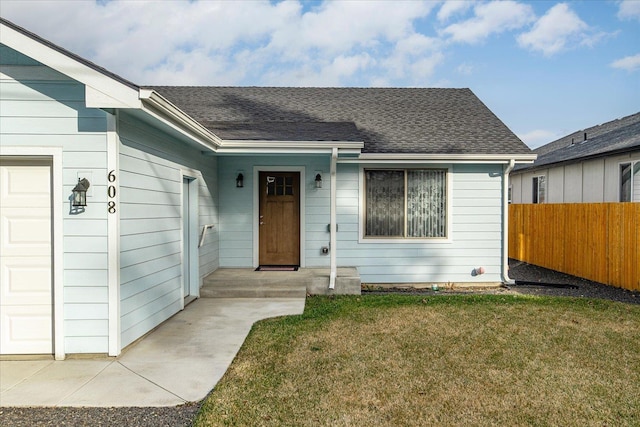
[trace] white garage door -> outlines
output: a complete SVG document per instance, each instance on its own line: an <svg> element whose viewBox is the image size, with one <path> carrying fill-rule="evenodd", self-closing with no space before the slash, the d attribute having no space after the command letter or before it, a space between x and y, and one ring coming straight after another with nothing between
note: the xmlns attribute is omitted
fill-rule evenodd
<svg viewBox="0 0 640 427"><path fill-rule="evenodd" d="M0 160L0 347L0 354L36 354L53 352L52 335L52 268L51 189L51 166L43 162L9 160L5 158Z"/></svg>

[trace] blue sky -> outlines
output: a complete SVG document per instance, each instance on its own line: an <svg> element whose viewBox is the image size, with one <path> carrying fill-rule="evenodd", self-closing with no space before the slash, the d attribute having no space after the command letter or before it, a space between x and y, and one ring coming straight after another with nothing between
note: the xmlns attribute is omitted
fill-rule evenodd
<svg viewBox="0 0 640 427"><path fill-rule="evenodd" d="M447 87L468 87L529 146L536 147L578 130L640 111L640 0L540 1L381 1L230 1L196 0L192 1L90 0L1 0L1 16L140 85L342 86Z"/></svg>

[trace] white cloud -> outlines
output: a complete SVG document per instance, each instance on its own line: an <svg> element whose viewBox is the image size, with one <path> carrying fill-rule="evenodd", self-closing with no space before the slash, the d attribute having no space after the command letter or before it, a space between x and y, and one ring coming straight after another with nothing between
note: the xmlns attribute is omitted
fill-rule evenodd
<svg viewBox="0 0 640 427"><path fill-rule="evenodd" d="M533 10L531 6L511 1L494 1L477 5L474 9L475 16L465 21L449 25L441 31L445 35L450 36L451 40L456 42L477 43L483 41L491 35L500 33L510 30L518 29L533 21L535 17Z"/></svg>
<svg viewBox="0 0 640 427"><path fill-rule="evenodd" d="M558 133L546 130L538 129L517 135L529 148L534 149L553 141L558 138Z"/></svg>
<svg viewBox="0 0 640 427"><path fill-rule="evenodd" d="M269 48L279 53L293 57L313 49L334 54L347 52L357 48L376 48L380 43L399 40L413 33L413 20L427 15L433 5L431 3L411 1L383 2L342 1L322 2L320 8L305 13L294 20L290 20L284 25L279 26L273 33Z"/></svg>
<svg viewBox="0 0 640 427"><path fill-rule="evenodd" d="M275 84L299 85L311 82L323 85L340 85L365 82L357 71L368 70L378 76L385 73L385 60L398 48L407 52L402 56L404 61L418 61L424 59L419 56L432 41L419 35L414 28L415 21L426 17L438 3L422 1L328 1L310 4L310 9L298 1L271 2L267 1L137 1L115 0L105 2L85 1L35 1L2 0L2 16L55 43L139 84ZM412 68L404 62L405 77L411 79ZM412 67L422 77L425 66Z"/></svg>
<svg viewBox="0 0 640 427"><path fill-rule="evenodd" d="M561 3L554 6L543 16L536 22L531 31L521 34L517 39L520 46L536 51L540 51L546 56L551 56L565 49L569 43L588 44L593 44L593 36L589 36L586 32L589 28L587 24L583 21L565 3Z"/></svg>
<svg viewBox="0 0 640 427"><path fill-rule="evenodd" d="M447 0L443 4L438 12L437 17L439 21L443 22L448 20L452 16L461 14L465 12L469 9L474 5L474 1L468 0Z"/></svg>
<svg viewBox="0 0 640 427"><path fill-rule="evenodd" d="M619 5L619 10L617 16L621 19L635 19L640 20L640 1L636 0L622 0Z"/></svg>
<svg viewBox="0 0 640 427"><path fill-rule="evenodd" d="M631 72L638 70L640 70L640 54L635 54L637 55L628 56L617 60L610 64L611 67L625 70Z"/></svg>
<svg viewBox="0 0 640 427"><path fill-rule="evenodd" d="M456 71L458 74L465 75L470 75L472 74L474 70L474 66L471 64L464 62L466 63L462 63L456 67Z"/></svg>

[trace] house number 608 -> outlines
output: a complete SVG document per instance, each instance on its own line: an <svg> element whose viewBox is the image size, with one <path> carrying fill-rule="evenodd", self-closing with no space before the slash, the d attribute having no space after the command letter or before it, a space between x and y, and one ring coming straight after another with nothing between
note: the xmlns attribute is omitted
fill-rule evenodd
<svg viewBox="0 0 640 427"><path fill-rule="evenodd" d="M116 196L116 189L115 185L109 185L107 191L109 199L114 199ZM108 200L108 212L113 215L116 211L116 205L114 200ZM113 183L117 180L114 169L108 173L108 182Z"/></svg>

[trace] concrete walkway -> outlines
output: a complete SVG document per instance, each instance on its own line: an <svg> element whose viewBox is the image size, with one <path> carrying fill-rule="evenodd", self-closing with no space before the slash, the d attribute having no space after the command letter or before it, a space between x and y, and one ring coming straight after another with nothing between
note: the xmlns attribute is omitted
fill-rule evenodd
<svg viewBox="0 0 640 427"><path fill-rule="evenodd" d="M224 374L243 343L252 325L259 320L276 316L302 314L306 299L300 298L243 298L223 299L203 298L195 301L116 358L14 361L0 360L0 407L19 406L53 406L134 407L172 406L203 399L213 388Z"/></svg>

